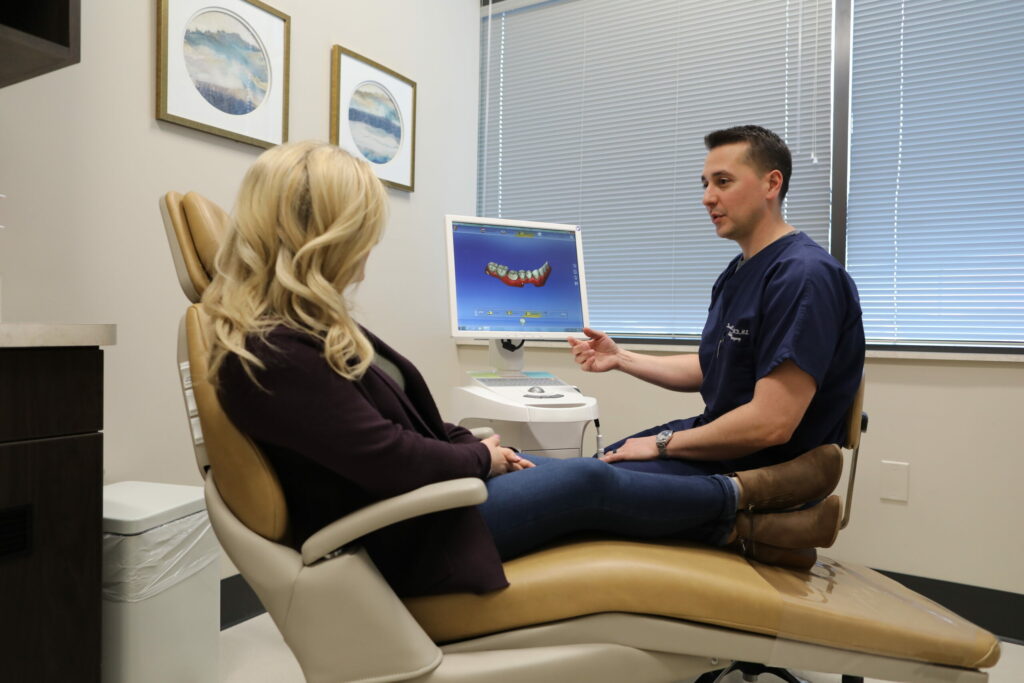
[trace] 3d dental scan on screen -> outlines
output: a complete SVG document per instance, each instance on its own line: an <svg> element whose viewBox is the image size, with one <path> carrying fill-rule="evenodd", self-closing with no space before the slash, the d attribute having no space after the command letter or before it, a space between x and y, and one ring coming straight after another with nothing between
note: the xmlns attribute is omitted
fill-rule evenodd
<svg viewBox="0 0 1024 683"><path fill-rule="evenodd" d="M498 339L563 339L570 333L580 334L587 321L586 294L583 267L581 232L577 226L512 220L448 216L446 220L448 237L449 274L453 336Z"/></svg>
<svg viewBox="0 0 1024 683"><path fill-rule="evenodd" d="M453 409L462 426L487 426L502 434L503 441L554 456L580 455L583 426L597 415L596 401L549 372L524 369L526 340L552 340L563 342L570 335L582 336L588 317L581 231L578 226L528 221L448 215L446 221L451 330L455 338L490 339L489 368L469 373L470 385L455 388Z"/></svg>

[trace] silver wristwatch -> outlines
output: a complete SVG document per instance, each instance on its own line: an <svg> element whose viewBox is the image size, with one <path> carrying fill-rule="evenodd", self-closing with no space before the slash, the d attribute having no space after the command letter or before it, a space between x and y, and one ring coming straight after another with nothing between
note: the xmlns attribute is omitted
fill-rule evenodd
<svg viewBox="0 0 1024 683"><path fill-rule="evenodd" d="M666 429L657 434L655 438L655 442L658 453L658 458L663 459L668 459L667 446L675 431L668 429Z"/></svg>

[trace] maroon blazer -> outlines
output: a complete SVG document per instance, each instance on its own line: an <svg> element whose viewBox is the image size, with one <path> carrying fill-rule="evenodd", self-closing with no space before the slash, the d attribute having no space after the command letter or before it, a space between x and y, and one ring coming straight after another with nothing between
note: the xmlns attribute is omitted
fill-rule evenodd
<svg viewBox="0 0 1024 683"><path fill-rule="evenodd" d="M440 481L464 477L486 478L490 468L489 450L465 429L443 422L421 373L406 359L367 331L376 353L392 361L403 372L405 391L375 365L358 381L348 381L331 370L323 356L320 338L281 326L271 331L265 341L251 337L246 347L266 364L266 369L253 368L262 389L254 384L235 355L229 355L219 373L219 397L232 423L256 441L273 465L281 482L291 518L293 543L298 548L310 535L338 518L374 502ZM463 591L484 592L508 586L492 537L476 507L443 511L395 524L365 536L362 541L374 563L398 594L406 596Z"/></svg>

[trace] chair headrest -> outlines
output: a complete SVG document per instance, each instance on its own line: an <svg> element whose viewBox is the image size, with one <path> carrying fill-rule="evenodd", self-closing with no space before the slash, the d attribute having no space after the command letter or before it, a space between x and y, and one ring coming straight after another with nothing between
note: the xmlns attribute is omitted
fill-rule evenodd
<svg viewBox="0 0 1024 683"><path fill-rule="evenodd" d="M253 531L270 540L277 541L287 540L289 522L286 504L280 482L270 463L256 445L233 424L224 412L213 385L207 380L210 342L209 322L201 304L194 304L186 311L185 328L193 389L207 454L211 468L215 473L217 490L235 517Z"/></svg>
<svg viewBox="0 0 1024 683"><path fill-rule="evenodd" d="M231 217L221 207L195 192L190 192L184 195L172 191L163 196L160 203L164 223L180 285L191 302L198 302L213 276L216 253L228 230Z"/></svg>

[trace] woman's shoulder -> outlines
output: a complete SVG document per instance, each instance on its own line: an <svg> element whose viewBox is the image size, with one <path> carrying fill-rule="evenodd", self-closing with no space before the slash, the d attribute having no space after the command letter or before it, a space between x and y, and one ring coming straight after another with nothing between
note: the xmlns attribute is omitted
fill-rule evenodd
<svg viewBox="0 0 1024 683"><path fill-rule="evenodd" d="M246 350L254 356L257 362L245 360L237 354L229 353L218 372L219 388L223 400L229 398L264 401L272 396L287 395L294 391L318 392L339 379L324 359L322 342L313 334L283 326L278 326L261 333L252 333L245 339Z"/></svg>
<svg viewBox="0 0 1024 683"><path fill-rule="evenodd" d="M278 325L263 332L250 334L246 339L246 348L262 359L266 356L270 357L305 351L309 349L321 354L323 347L323 340L311 332L284 325Z"/></svg>
<svg viewBox="0 0 1024 683"><path fill-rule="evenodd" d="M278 375L287 375L298 371L315 372L326 366L323 356L323 342L312 333L283 325L279 325L261 332L248 334L245 341L246 350L258 360L258 364L250 367L261 383ZM238 378L249 374L244 371L242 360L237 354L227 354L221 379Z"/></svg>

